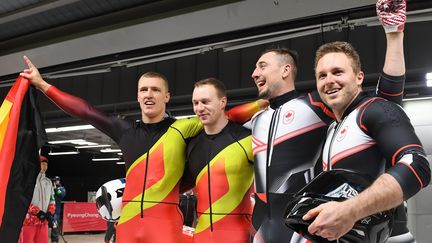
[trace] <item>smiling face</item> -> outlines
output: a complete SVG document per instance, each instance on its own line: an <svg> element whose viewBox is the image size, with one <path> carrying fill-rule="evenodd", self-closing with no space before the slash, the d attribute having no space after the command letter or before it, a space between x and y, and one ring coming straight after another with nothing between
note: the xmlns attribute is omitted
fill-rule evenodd
<svg viewBox="0 0 432 243"><path fill-rule="evenodd" d="M207 84L195 86L193 93L192 101L193 105L193 109L196 115L197 115L207 131L214 127L218 126L218 124L222 124L226 120L225 113L224 114L227 101L227 97L219 95L216 89L213 85Z"/></svg>
<svg viewBox="0 0 432 243"><path fill-rule="evenodd" d="M364 76L363 72L359 71L357 73L353 70L352 59L342 52L329 52L321 57L317 62L316 69L316 81L317 89L321 98L334 112L338 120L340 119L346 109L361 91L361 86Z"/></svg>
<svg viewBox="0 0 432 243"><path fill-rule="evenodd" d="M170 95L163 79L158 77L146 77L142 76L138 83L138 102L139 102L142 114L142 120L147 123L155 123L161 121L165 115L166 105L170 99Z"/></svg>
<svg viewBox="0 0 432 243"><path fill-rule="evenodd" d="M276 52L271 51L263 54L259 59L256 64L256 68L252 74L252 77L258 89L258 94L259 98L268 99L274 98L287 92L294 89L294 75L292 75L293 65L286 62L285 58L281 54L277 54Z"/></svg>

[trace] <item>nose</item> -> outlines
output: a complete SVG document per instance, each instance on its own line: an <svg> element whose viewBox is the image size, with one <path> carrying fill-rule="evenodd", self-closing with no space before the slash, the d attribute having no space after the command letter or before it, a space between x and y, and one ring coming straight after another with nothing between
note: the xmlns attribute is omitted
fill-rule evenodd
<svg viewBox="0 0 432 243"><path fill-rule="evenodd" d="M258 68L255 68L251 76L255 81L259 76L259 72Z"/></svg>
<svg viewBox="0 0 432 243"><path fill-rule="evenodd" d="M330 73L328 74L326 74L325 77L324 77L320 80L320 84L321 82L323 85L327 85L335 83L335 81L334 76Z"/></svg>
<svg viewBox="0 0 432 243"><path fill-rule="evenodd" d="M149 98L147 97L153 97L153 93L150 89L148 90L144 93L145 97Z"/></svg>
<svg viewBox="0 0 432 243"><path fill-rule="evenodd" d="M323 81L325 85L330 84L336 83L335 82L335 80L333 75L331 74L327 74L324 80Z"/></svg>

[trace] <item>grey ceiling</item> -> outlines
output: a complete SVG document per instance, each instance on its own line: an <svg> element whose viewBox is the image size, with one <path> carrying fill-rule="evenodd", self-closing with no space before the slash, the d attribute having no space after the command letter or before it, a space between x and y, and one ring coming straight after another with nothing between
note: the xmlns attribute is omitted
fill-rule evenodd
<svg viewBox="0 0 432 243"><path fill-rule="evenodd" d="M5 54L20 50L24 50L32 47L49 44L87 34L103 31L114 26L129 25L138 19L150 16L165 17L174 12L184 9L195 9L200 6L210 3L219 4L234 1L208 0L2 0L0 3L0 27L2 30L0 33L0 54Z"/></svg>
<svg viewBox="0 0 432 243"><path fill-rule="evenodd" d="M89 1L71 0L52 1L22 0L17 1L2 1L0 8L0 12L3 16L0 21L0 27L4 30L0 34L0 41L6 41L10 39L26 35L40 31L95 17L120 11L126 9L132 8L139 5L148 4L156 1L150 0L124 0L120 1L94 0Z"/></svg>

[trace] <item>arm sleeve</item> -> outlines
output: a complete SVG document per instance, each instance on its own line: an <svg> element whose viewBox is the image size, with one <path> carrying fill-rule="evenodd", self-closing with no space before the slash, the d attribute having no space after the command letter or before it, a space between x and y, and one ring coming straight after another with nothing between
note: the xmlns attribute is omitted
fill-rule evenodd
<svg viewBox="0 0 432 243"><path fill-rule="evenodd" d="M192 173L190 172L189 167L187 163L191 163L188 161L187 160L185 167L183 175L181 179L180 186L180 193L183 193L194 188L195 186L195 179Z"/></svg>
<svg viewBox="0 0 432 243"><path fill-rule="evenodd" d="M51 201L49 205L48 206L47 212L48 212L53 215L55 214L55 207L56 209L55 205L55 201Z"/></svg>
<svg viewBox="0 0 432 243"><path fill-rule="evenodd" d="M95 127L112 138L117 141L116 137L119 137L121 133L120 129L116 128L115 119L109 117L98 110L82 99L62 91L53 86L52 86L46 91L45 95L55 103L58 107L71 116L76 117L82 120L87 122Z"/></svg>
<svg viewBox="0 0 432 243"><path fill-rule="evenodd" d="M230 120L238 124L243 124L252 118L254 114L260 110L260 107L257 100L254 102L248 103L236 106L225 112L225 113L229 120Z"/></svg>
<svg viewBox="0 0 432 243"><path fill-rule="evenodd" d="M181 135L187 144L191 138L195 136L203 129L203 124L199 121L198 117L191 117L187 118L178 119L170 126L173 128L177 130Z"/></svg>
<svg viewBox="0 0 432 243"><path fill-rule="evenodd" d="M409 119L401 107L393 103L381 99L369 104L363 111L360 122L363 129L374 138L381 152L384 156L387 162L388 171L387 172L395 178L401 186L405 200L411 197L421 189L429 184L431 172L428 161L423 148L411 124Z"/></svg>
<svg viewBox="0 0 432 243"><path fill-rule="evenodd" d="M28 213L32 215L36 215L38 214L40 210L36 205L32 204L30 204L28 211Z"/></svg>
<svg viewBox="0 0 432 243"><path fill-rule="evenodd" d="M55 212L55 193L53 188L51 186L51 193L52 191L50 198L49 204L47 210L47 212L51 213L53 215Z"/></svg>
<svg viewBox="0 0 432 243"><path fill-rule="evenodd" d="M378 81L378 83L375 95L386 99L390 101L400 105L402 101L404 89L405 79L405 75L399 76L391 76L384 73L382 73Z"/></svg>

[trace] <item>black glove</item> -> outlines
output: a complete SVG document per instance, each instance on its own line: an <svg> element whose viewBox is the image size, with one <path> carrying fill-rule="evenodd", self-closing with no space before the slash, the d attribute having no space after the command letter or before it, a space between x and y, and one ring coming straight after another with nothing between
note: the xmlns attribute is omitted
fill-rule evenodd
<svg viewBox="0 0 432 243"><path fill-rule="evenodd" d="M46 219L46 213L41 210L37 213L37 215L36 216L42 221Z"/></svg>
<svg viewBox="0 0 432 243"><path fill-rule="evenodd" d="M48 222L48 226L51 228L53 228L53 223L54 219L52 214L49 212L47 212L46 215L46 219Z"/></svg>

